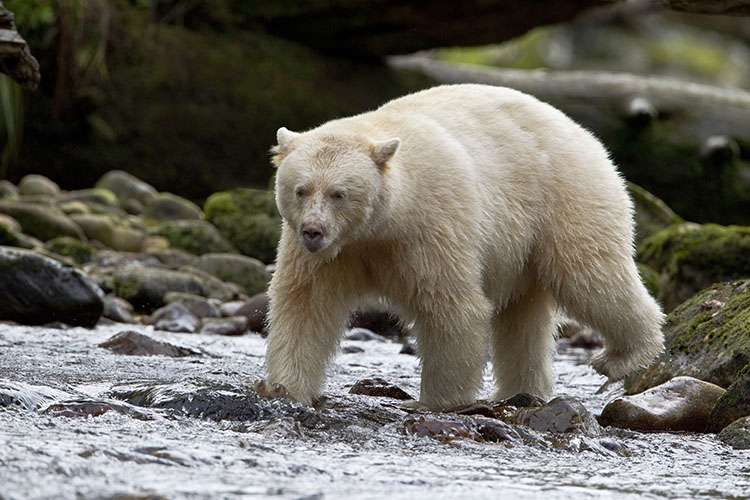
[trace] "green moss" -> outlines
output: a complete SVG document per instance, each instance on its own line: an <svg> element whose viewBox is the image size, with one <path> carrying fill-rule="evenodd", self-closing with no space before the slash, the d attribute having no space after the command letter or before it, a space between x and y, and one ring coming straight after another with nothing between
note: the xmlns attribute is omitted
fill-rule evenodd
<svg viewBox="0 0 750 500"><path fill-rule="evenodd" d="M59 255L70 257L78 264L83 264L89 262L94 252L94 248L89 244L68 236L60 236L45 243L44 248Z"/></svg>
<svg viewBox="0 0 750 500"><path fill-rule="evenodd" d="M134 279L123 279L117 276L115 276L113 280L113 290L116 295L126 300L130 301L141 294L141 286L140 282Z"/></svg>
<svg viewBox="0 0 750 500"><path fill-rule="evenodd" d="M11 246L15 247L20 246L21 241L16 232L5 226L4 224L0 223L0 245L5 246Z"/></svg>
<svg viewBox="0 0 750 500"><path fill-rule="evenodd" d="M219 230L242 254L259 259L264 262L274 262L281 231L281 220L264 213L250 214L239 213L232 215L222 215L215 218L214 223Z"/></svg>
<svg viewBox="0 0 750 500"><path fill-rule="evenodd" d="M163 222L151 230L151 233L157 235L165 237L169 242L171 247L180 249L198 255L209 253L226 252L236 252L235 248L228 242L224 238L214 226L208 222L204 221L188 221L175 221Z"/></svg>

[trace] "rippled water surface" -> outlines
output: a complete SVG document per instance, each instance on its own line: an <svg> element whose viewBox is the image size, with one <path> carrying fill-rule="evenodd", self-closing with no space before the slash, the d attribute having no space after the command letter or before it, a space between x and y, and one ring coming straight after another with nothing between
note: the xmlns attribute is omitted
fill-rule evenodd
<svg viewBox="0 0 750 500"><path fill-rule="evenodd" d="M62 330L0 324L0 499L157 497L206 499L281 498L523 498L750 498L750 452L732 450L708 435L607 431L601 436L542 436L535 442L480 443L466 439L437 440L406 435L403 421L414 417L401 409L397 400L348 394L349 386L363 378L381 376L415 396L419 390L417 358L399 353L400 343L346 341L365 350L338 356L326 389L327 399L317 410L286 402L259 400L246 385L261 377L265 341L257 336L229 337L169 334L138 326L138 331L167 342L201 350L203 355L174 358L159 356L125 356L97 346L125 328L121 325ZM599 395L595 393L605 380L587 367L585 350L561 348L556 363L557 393L574 396L595 414L618 392L616 388Z"/></svg>

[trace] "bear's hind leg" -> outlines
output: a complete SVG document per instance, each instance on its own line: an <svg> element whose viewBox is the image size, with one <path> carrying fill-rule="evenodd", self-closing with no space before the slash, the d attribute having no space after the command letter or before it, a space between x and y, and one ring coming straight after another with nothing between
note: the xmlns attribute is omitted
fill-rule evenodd
<svg viewBox="0 0 750 500"><path fill-rule="evenodd" d="M551 364L555 346L554 331L554 306L551 296L540 286L536 286L496 314L492 323L492 357L496 388L490 399L494 401L499 401L520 393L528 393L547 399L553 392L553 380Z"/></svg>
<svg viewBox="0 0 750 500"><path fill-rule="evenodd" d="M663 336L661 330L664 315L641 281L635 264L632 260L623 258L619 265L609 263L598 265L594 263L580 267L575 275L569 275L559 288L558 301L563 310L573 318L597 330L603 336L604 348L591 358L591 364L599 372L614 380L621 379L635 370L648 364L663 348Z"/></svg>

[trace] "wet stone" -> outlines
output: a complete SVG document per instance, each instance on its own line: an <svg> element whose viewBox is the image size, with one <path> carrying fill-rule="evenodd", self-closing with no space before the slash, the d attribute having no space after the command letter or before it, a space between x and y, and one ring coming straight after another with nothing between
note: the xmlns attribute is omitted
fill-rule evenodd
<svg viewBox="0 0 750 500"><path fill-rule="evenodd" d="M405 343L404 343L399 353L400 354L412 355L416 355L417 353L416 345L412 342L407 342Z"/></svg>
<svg viewBox="0 0 750 500"><path fill-rule="evenodd" d="M110 396L136 406L169 410L191 417L217 421L249 421L268 420L281 417L290 417L308 427L315 427L320 423L320 419L312 409L287 399L265 399L250 387L239 387L226 384L212 384L208 386L199 386L188 384L137 384L112 388Z"/></svg>
<svg viewBox="0 0 750 500"><path fill-rule="evenodd" d="M117 322L124 323L134 324L136 321L133 315L134 311L132 306L130 303L123 299L110 294L103 297L104 305L103 317Z"/></svg>
<svg viewBox="0 0 750 500"><path fill-rule="evenodd" d="M402 400L410 400L415 399L402 389L381 378L372 378L370 379L364 379L356 382L349 392L353 394L365 395L379 397L387 397Z"/></svg>
<svg viewBox="0 0 750 500"><path fill-rule="evenodd" d="M448 410L448 412L457 414L462 415L480 415L491 418L495 418L495 413L493 409L489 404L481 402L475 402L464 405Z"/></svg>
<svg viewBox="0 0 750 500"><path fill-rule="evenodd" d="M113 411L141 420L153 420L155 417L146 412L126 403L115 401L76 400L51 403L40 413L61 417L97 417L109 411Z"/></svg>
<svg viewBox="0 0 750 500"><path fill-rule="evenodd" d="M262 333L266 333L267 317L269 302L269 297L267 293L263 292L253 296L241 305L236 311L231 314L224 315L245 315L248 319L248 329L255 332Z"/></svg>
<svg viewBox="0 0 750 500"><path fill-rule="evenodd" d="M386 338L371 331L363 328L354 328L347 331L344 337L346 340L359 341L371 341L386 342Z"/></svg>
<svg viewBox="0 0 750 500"><path fill-rule="evenodd" d="M595 418L588 411L580 401L566 397L557 397L542 407L521 409L515 414L514 423L527 426L539 432L551 432L556 433L577 432L589 435L597 435L601 433L601 429Z"/></svg>
<svg viewBox="0 0 750 500"><path fill-rule="evenodd" d="M124 331L117 334L98 346L104 348L116 353L127 355L159 355L173 357L198 356L203 355L200 351L192 348L174 345L169 343L156 340L146 335L133 331Z"/></svg>
<svg viewBox="0 0 750 500"><path fill-rule="evenodd" d="M740 418L750 415L750 364L748 364L739 374L734 381L721 396L713 407L710 413L707 430L710 432L719 432L726 426Z"/></svg>
<svg viewBox="0 0 750 500"><path fill-rule="evenodd" d="M465 424L459 421L441 419L430 417L420 417L415 419L407 419L404 423L404 429L407 435L412 435L420 437L428 437L442 441L450 441L457 438L464 438L476 441L483 441L483 438L475 431L471 429Z"/></svg>
<svg viewBox="0 0 750 500"><path fill-rule="evenodd" d="M193 333L197 332L201 325L200 319L189 311L185 306L179 303L172 303L158 309L147 318L145 322L153 325L156 330L168 331L178 333Z"/></svg>
<svg viewBox="0 0 750 500"><path fill-rule="evenodd" d="M353 354L360 353L365 351L362 347L355 345L344 345L341 349L343 353L349 354Z"/></svg>
<svg viewBox="0 0 750 500"><path fill-rule="evenodd" d="M721 430L717 437L722 442L736 449L746 450L750 449L750 415L736 420Z"/></svg>
<svg viewBox="0 0 750 500"><path fill-rule="evenodd" d="M546 403L543 399L537 396L525 393L520 393L511 397L496 404L498 407L510 406L518 408L539 407L543 406Z"/></svg>
<svg viewBox="0 0 750 500"><path fill-rule="evenodd" d="M192 313L199 318L217 318L222 316L219 305L219 301L201 296L182 292L168 292L164 297L166 304L176 303L180 303Z"/></svg>
<svg viewBox="0 0 750 500"><path fill-rule="evenodd" d="M44 403L59 399L63 399L71 397L67 393L44 386L32 385L19 382L0 381L0 408L13 408L27 410L34 410Z"/></svg>
<svg viewBox="0 0 750 500"><path fill-rule="evenodd" d="M244 316L232 316L224 318L203 318L200 333L230 336L236 336L244 334L247 330L248 319Z"/></svg>
<svg viewBox="0 0 750 500"><path fill-rule="evenodd" d="M499 420L493 419L482 419L478 425L476 430L485 441L492 442L519 441L521 437L517 430L511 425Z"/></svg>
<svg viewBox="0 0 750 500"><path fill-rule="evenodd" d="M665 383L638 394L618 398L606 405L599 419L601 425L648 431L682 431L705 432L711 409L724 392L722 388L713 384L690 377L676 377Z"/></svg>

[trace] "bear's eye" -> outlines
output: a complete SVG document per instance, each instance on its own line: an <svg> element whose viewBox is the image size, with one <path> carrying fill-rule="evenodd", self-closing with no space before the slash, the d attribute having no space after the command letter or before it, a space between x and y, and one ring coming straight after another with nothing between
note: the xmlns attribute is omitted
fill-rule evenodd
<svg viewBox="0 0 750 500"><path fill-rule="evenodd" d="M342 200L346 197L346 193L342 190L336 190L331 193L331 198L338 201Z"/></svg>
<svg viewBox="0 0 750 500"><path fill-rule="evenodd" d="M299 187L295 189L295 195L297 198L301 198L305 196L307 193L305 189L301 187Z"/></svg>

